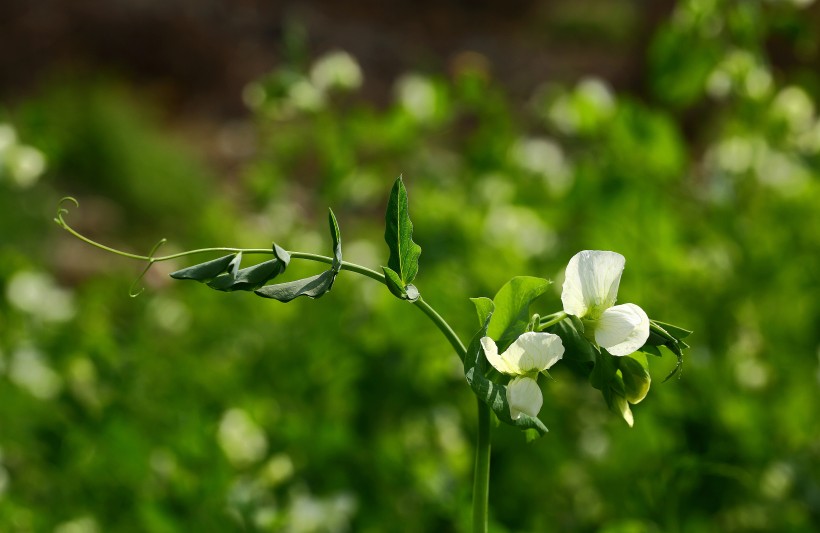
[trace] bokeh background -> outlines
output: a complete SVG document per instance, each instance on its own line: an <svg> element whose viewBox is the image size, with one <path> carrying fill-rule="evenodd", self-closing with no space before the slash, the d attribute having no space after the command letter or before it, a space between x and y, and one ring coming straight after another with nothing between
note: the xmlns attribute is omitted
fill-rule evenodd
<svg viewBox="0 0 820 533"><path fill-rule="evenodd" d="M537 275L557 281L533 309L544 314L558 310L563 267L578 249L616 249L628 258L619 300L640 304L652 317L694 329L681 378L661 384L675 358L652 359L653 386L630 430L585 380L557 366L544 390L547 437L530 443L512 427L494 429L491 500L492 531L705 532L820 530L820 190L820 120L820 6L810 0L557 1L479 2L340 2L12 0L0 3L0 531L61 533L222 531L466 531L469 520L474 400L449 345L420 312L369 280L344 272L324 298L281 304L246 293L225 294L166 276L189 262L159 263L138 283L147 289L134 300L127 293L144 265L84 245L51 222L60 197L71 194L81 202L66 219L91 238L141 255L166 236L165 252L212 246L268 247L273 240L289 249L329 254L325 209L333 207L341 226L345 258L375 268L386 262L382 215L393 179L403 173L422 256L417 286L465 340L478 328L469 297L490 296L513 275ZM293 262L293 272L310 274L323 267Z"/></svg>

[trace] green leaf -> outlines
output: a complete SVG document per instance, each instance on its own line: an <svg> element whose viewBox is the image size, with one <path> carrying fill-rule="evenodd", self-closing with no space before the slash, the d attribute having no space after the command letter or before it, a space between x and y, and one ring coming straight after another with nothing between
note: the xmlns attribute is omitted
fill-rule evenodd
<svg viewBox="0 0 820 533"><path fill-rule="evenodd" d="M238 271L236 276L232 276L228 273L224 273L207 283L213 289L227 292L241 290L246 291L255 290L276 277L285 271L287 265L281 260L275 258L273 259Z"/></svg>
<svg viewBox="0 0 820 533"><path fill-rule="evenodd" d="M473 391L479 399L489 406L501 422L524 430L531 429L542 435L549 431L540 419L523 414L519 419L513 420L510 414L510 410L507 398L507 387L488 380L483 374L488 364L479 340L487 334L489 325L493 314L492 303L487 298L476 298L472 300L476 307L479 317L485 316L480 329L471 340L464 363L465 376Z"/></svg>
<svg viewBox="0 0 820 533"><path fill-rule="evenodd" d="M338 224L333 211L329 209L328 221L333 244L333 261L330 269L320 274L306 278L279 284L267 285L254 291L257 295L287 303L300 296L304 296L314 299L321 297L331 289L336 277L342 266L342 259L341 238ZM290 259L289 253L274 243L274 256L286 266Z"/></svg>
<svg viewBox="0 0 820 533"><path fill-rule="evenodd" d="M342 258L341 239L339 227L335 216L332 210L329 207L329 214L328 219L333 245L333 258L332 269L337 273L340 271L342 263Z"/></svg>
<svg viewBox="0 0 820 533"><path fill-rule="evenodd" d="M272 244L273 253L274 257L279 260L283 262L285 267L288 267L291 257L289 253L275 243Z"/></svg>
<svg viewBox="0 0 820 533"><path fill-rule="evenodd" d="M491 317L494 312L494 304L489 298L483 297L478 297L476 298L470 298L476 308L478 315L479 324L482 325Z"/></svg>
<svg viewBox="0 0 820 533"><path fill-rule="evenodd" d="M519 276L511 279L500 289L493 300L494 310L487 334L497 342L500 351L504 350L519 336L526 331L530 316L529 308L532 302L546 292L551 282L545 279L526 276Z"/></svg>
<svg viewBox="0 0 820 533"><path fill-rule="evenodd" d="M243 254L240 252L232 259L227 268L227 274L230 276L235 278L239 270Z"/></svg>
<svg viewBox="0 0 820 533"><path fill-rule="evenodd" d="M232 254L223 257L199 264L171 273L170 276L175 279L184 280L194 280L204 282L211 280L226 270L238 254Z"/></svg>
<svg viewBox="0 0 820 533"><path fill-rule="evenodd" d="M284 303L289 302L300 296L306 296L313 299L319 298L331 289L337 273L331 269L315 276L280 284L267 285L254 291L256 295L277 300Z"/></svg>
<svg viewBox="0 0 820 533"><path fill-rule="evenodd" d="M398 274L403 289L414 280L418 271L418 260L422 248L412 241L413 226L408 213L408 206L407 193L401 175L394 183L388 202L386 214L385 240L389 248L390 252L387 266Z"/></svg>
<svg viewBox="0 0 820 533"><path fill-rule="evenodd" d="M407 294L400 277L398 273L388 267L382 266L385 277L386 284L391 293L398 298L403 299L407 299Z"/></svg>

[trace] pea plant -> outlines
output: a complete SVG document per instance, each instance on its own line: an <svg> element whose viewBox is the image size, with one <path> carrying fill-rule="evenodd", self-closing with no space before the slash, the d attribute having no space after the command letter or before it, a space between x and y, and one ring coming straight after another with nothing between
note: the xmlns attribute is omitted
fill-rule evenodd
<svg viewBox="0 0 820 533"><path fill-rule="evenodd" d="M561 361L587 376L591 385L600 391L607 406L630 426L635 422L630 406L644 400L651 385L647 356L662 357L662 346L677 357L677 363L667 379L679 372L686 343L682 340L692 332L648 317L642 308L632 303L616 304L625 257L613 251L580 251L568 261L561 296L562 309L545 316L530 313L531 304L546 292L552 281L532 276L515 276L502 286L493 298L472 298L478 317L478 329L466 345L446 321L425 299L414 283L419 270L420 247L414 240L405 185L400 177L394 182L387 206L384 237L390 254L381 272L343 260L340 229L333 211L329 209L328 222L333 247L331 256L286 250L274 242L270 248L248 249L222 247L191 250L164 256L155 255L164 238L145 256L117 250L94 241L76 231L65 220L67 202L79 205L72 197L61 200L55 222L72 235L100 249L147 263L143 275L154 263L204 254L228 254L171 273L173 279L195 281L221 292L246 291L284 304L302 296L316 300L331 290L340 271L354 272L384 285L397 299L410 303L422 311L444 335L463 364L465 380L477 398L478 416L472 510L473 532L487 532L492 419L523 430L529 440L542 436L549 430L538 417L543 401L540 382L549 377L548 370ZM328 264L328 270L310 277L278 283L269 283L283 275L293 259ZM243 268L243 258L254 255L271 256L269 260Z"/></svg>

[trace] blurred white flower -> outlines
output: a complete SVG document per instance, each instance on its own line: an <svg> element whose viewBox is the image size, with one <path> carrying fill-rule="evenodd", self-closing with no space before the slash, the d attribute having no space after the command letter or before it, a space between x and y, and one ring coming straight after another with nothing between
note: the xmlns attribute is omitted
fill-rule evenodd
<svg viewBox="0 0 820 533"><path fill-rule="evenodd" d="M41 354L32 347L24 347L17 350L13 355L9 367L9 378L16 385L24 389L32 395L41 400L50 400L57 396L62 388L62 379L44 360Z"/></svg>
<svg viewBox="0 0 820 533"><path fill-rule="evenodd" d="M649 320L645 312L636 304L623 304L615 306L619 285L625 262L624 256L610 251L595 251L585 250L572 257L567 267L561 298L566 313L584 319L586 336L594 335L594 340L599 346L608 350L611 355L620 356L631 354L643 346L649 335Z"/></svg>
<svg viewBox="0 0 820 533"><path fill-rule="evenodd" d="M802 88L795 86L789 86L782 89L777 95L771 105L771 111L772 115L785 121L788 125L792 132L798 133L803 132L813 127L815 111L814 103L810 96Z"/></svg>
<svg viewBox="0 0 820 533"><path fill-rule="evenodd" d="M416 74L405 74L396 82L395 91L399 104L413 117L420 122L425 122L434 118L436 113L437 103L437 93L436 88L432 81L426 77Z"/></svg>
<svg viewBox="0 0 820 533"><path fill-rule="evenodd" d="M363 79L361 68L353 56L343 51L332 51L317 59L311 67L310 78L313 84L320 90L335 88L350 90L356 89L361 86Z"/></svg>
<svg viewBox="0 0 820 533"><path fill-rule="evenodd" d="M43 153L35 148L26 145L20 144L14 127L9 124L0 124L0 176L7 174L18 187L26 188L34 184L46 169L46 159Z"/></svg>
<svg viewBox="0 0 820 533"><path fill-rule="evenodd" d="M75 313L73 293L56 285L52 277L45 273L30 271L19 271L11 277L6 290L7 299L12 305L45 321L54 322L60 322L70 320Z"/></svg>
<svg viewBox="0 0 820 533"><path fill-rule="evenodd" d="M8 150L6 156L6 160L12 180L21 188L27 188L35 184L45 170L46 166L46 159L42 152L33 147L22 145L18 145Z"/></svg>
<svg viewBox="0 0 820 533"><path fill-rule="evenodd" d="M255 423L245 411L234 407L224 413L220 422L218 430L218 441L229 460L235 466L241 467L259 461L266 455L268 447L268 441L261 427Z"/></svg>
<svg viewBox="0 0 820 533"><path fill-rule="evenodd" d="M288 94L289 102L294 108L304 111L317 111L321 109L325 106L325 96L323 91L306 79L303 79L290 86Z"/></svg>
<svg viewBox="0 0 820 533"><path fill-rule="evenodd" d="M57 525L54 530L54 533L98 533L100 530L96 520L91 516L84 516Z"/></svg>
<svg viewBox="0 0 820 533"><path fill-rule="evenodd" d="M13 126L9 124L0 124L0 157L2 157L3 153L11 147L17 144L17 137L16 132Z"/></svg>
<svg viewBox="0 0 820 533"><path fill-rule="evenodd" d="M561 147L551 139L542 137L523 137L515 142L510 150L510 155L513 161L520 167L540 177L545 183L552 194L561 195L567 192L573 181L572 168Z"/></svg>
<svg viewBox="0 0 820 533"><path fill-rule="evenodd" d="M533 376L548 369L563 357L564 349L561 339L557 335L543 332L526 332L519 336L503 353L499 354L496 343L489 337L483 337L480 342L488 361L495 369L504 374L516 377L507 384L507 398L512 419L519 419L522 415L537 416L543 402L542 394Z"/></svg>

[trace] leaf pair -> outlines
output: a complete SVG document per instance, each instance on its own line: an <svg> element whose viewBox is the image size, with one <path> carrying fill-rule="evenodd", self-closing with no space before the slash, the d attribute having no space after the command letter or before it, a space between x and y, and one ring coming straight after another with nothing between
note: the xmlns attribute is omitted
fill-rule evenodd
<svg viewBox="0 0 820 533"><path fill-rule="evenodd" d="M216 290L227 292L240 290L245 291L252 291L262 286L285 271L290 261L290 254L274 243L273 248L274 259L243 269L239 268L242 258L241 252L209 261L174 272L170 276L175 279L184 280L193 280L201 282Z"/></svg>
<svg viewBox="0 0 820 533"><path fill-rule="evenodd" d="M342 264L341 238L337 221L333 212L329 210L328 222L333 243L333 261L330 269L317 275L281 284L268 285L256 290L255 294L263 297L277 300L281 302L289 302L300 296L306 296L313 299L321 297L331 289L337 275L341 268Z"/></svg>
<svg viewBox="0 0 820 533"><path fill-rule="evenodd" d="M408 202L406 189L400 176L394 183L388 202L385 220L385 240L389 247L390 253L387 266L382 266L385 275L387 288L398 298L411 301L417 300L420 295L418 290L412 283L418 273L418 261L422 248L412 240L413 226L408 213Z"/></svg>
<svg viewBox="0 0 820 533"><path fill-rule="evenodd" d="M522 276L513 278L500 289L493 300L486 298L471 298L476 308L481 328L473 338L468 348L464 363L465 377L478 398L490 407L501 422L526 430L534 430L539 436L549 431L540 419L523 414L517 420L511 417L509 404L507 398L507 387L487 379L486 374L489 366L480 343L481 337L488 336L495 340L500 351L504 350L527 329L529 321L529 308L532 302L546 291L551 282L540 278Z"/></svg>
<svg viewBox="0 0 820 533"><path fill-rule="evenodd" d="M242 258L241 252L189 267L172 273L171 277L182 280L195 280L206 284L213 289L225 292L238 291L253 291L260 296L284 302L288 302L300 296L306 296L310 298L319 298L330 290L342 265L341 237L338 224L333 211L329 210L328 220L333 244L333 259L330 269L320 274L306 278L279 284L264 285L285 271L290 261L290 254L274 243L273 248L274 259L243 269L239 268Z"/></svg>

